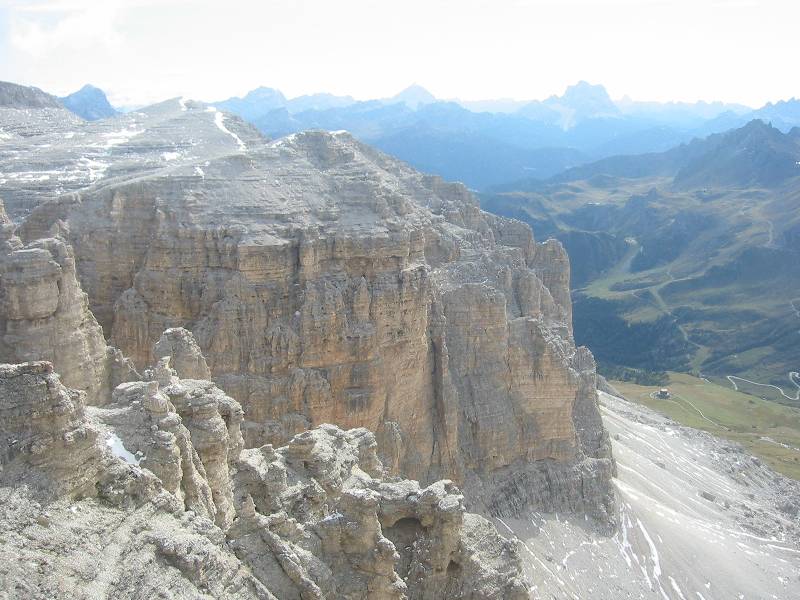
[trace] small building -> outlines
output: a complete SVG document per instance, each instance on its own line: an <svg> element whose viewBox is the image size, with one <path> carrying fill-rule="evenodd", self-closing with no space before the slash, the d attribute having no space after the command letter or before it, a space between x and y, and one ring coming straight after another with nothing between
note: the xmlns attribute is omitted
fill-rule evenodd
<svg viewBox="0 0 800 600"><path fill-rule="evenodd" d="M662 399L669 399L670 397L670 393L668 389L669 388L662 388L658 391L657 396L657 398Z"/></svg>

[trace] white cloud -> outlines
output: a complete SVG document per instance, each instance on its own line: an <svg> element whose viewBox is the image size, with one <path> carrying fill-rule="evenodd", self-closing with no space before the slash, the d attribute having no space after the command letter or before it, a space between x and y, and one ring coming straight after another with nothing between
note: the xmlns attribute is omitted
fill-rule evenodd
<svg viewBox="0 0 800 600"><path fill-rule="evenodd" d="M755 104L799 94L787 68L789 58L800 55L800 38L795 31L800 15L800 2L785 0L559 0L123 0L0 0L0 33L6 16L6 35L0 41L0 78L36 85L54 93L68 93L88 82L104 87L117 103L144 103L181 95L212 100L243 93L259 85L275 86L289 95L325 91L364 98L386 96L416 80L440 97L496 97L543 98L582 78L605 84L615 98L627 94L636 99L723 100Z"/></svg>
<svg viewBox="0 0 800 600"><path fill-rule="evenodd" d="M32 3L20 8L18 14L12 18L10 42L14 50L36 59L57 57L61 53L67 51L102 52L120 46L123 40L116 28L118 10L115 2L92 3L88 2L63 2L50 4Z"/></svg>

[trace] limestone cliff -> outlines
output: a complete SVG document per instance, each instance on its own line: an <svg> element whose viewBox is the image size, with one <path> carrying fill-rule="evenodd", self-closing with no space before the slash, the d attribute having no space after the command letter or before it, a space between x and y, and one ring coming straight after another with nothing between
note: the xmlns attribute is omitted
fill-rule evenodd
<svg viewBox="0 0 800 600"><path fill-rule="evenodd" d="M149 380L118 385L109 404L84 410L83 393L63 387L49 362L0 366L0 434L7 443L0 458L0 522L3 526L3 544L0 548L0 590L29 598L256 598L385 599L454 597L477 600L502 597L517 600L529 597L517 545L502 538L486 519L465 512L462 495L449 480L427 486L405 479L382 480L374 435L365 429L343 430L329 424L293 437L285 447L242 450L239 405L208 381L179 379L168 367L168 357L146 373Z"/></svg>
<svg viewBox="0 0 800 600"><path fill-rule="evenodd" d="M4 219L5 215L0 202L0 224L3 228L0 238L0 362L50 361L63 376L65 385L85 391L90 404L106 403L115 384L136 377L133 365L122 357L119 351L107 346L100 327L89 309L87 297L76 280L74 255L70 247L58 238L45 238L36 240L25 246L14 233L13 226Z"/></svg>
<svg viewBox="0 0 800 600"><path fill-rule="evenodd" d="M85 418L84 393L64 388L50 363L37 362L14 365L0 364L0 453L0 474L4 485L21 485L22 480L34 484L41 490L53 496L77 496L94 493L102 466L102 449L98 442L98 429ZM35 477L30 476L32 468L36 473Z"/></svg>
<svg viewBox="0 0 800 600"><path fill-rule="evenodd" d="M608 441L598 416L592 356L572 343L567 258L558 242L535 243L527 226L483 213L465 187L422 174L341 134L309 132L272 143L251 141L241 152L204 161L201 171L185 165L168 172L112 181L40 206L20 230L29 242L60 221L74 250L79 278L95 315L113 342L141 368L154 362L153 345L167 328L180 327L193 331L214 381L243 406L245 446L283 445L293 436L322 423L375 431L379 454L389 472L431 483L445 476L464 486L469 505L500 515L531 505L546 510L583 510L604 518L609 514L611 462Z"/></svg>
<svg viewBox="0 0 800 600"><path fill-rule="evenodd" d="M243 498L241 515L231 530L234 549L260 579L271 582L280 598L464 598L528 598L528 587L520 575L521 567L516 544L501 538L490 523L477 515L465 514L462 496L450 481L440 481L424 488L412 480L380 481L381 465L375 453L376 443L373 434L363 428L344 431L328 424L293 437L287 446L275 450L271 445L245 451L238 477Z"/></svg>

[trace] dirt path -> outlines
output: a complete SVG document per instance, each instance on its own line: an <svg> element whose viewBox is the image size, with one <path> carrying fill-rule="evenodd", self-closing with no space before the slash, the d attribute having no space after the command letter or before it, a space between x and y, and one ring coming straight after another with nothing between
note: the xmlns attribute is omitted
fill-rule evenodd
<svg viewBox="0 0 800 600"><path fill-rule="evenodd" d="M665 286L673 282L686 280L692 278L688 276L676 279L672 273L672 267L671 265L666 269L666 274L669 279L661 284L648 288L655 300L654 306L660 311L671 318L680 332L685 342L695 347L700 352L705 352L706 348L690 339L689 335L685 328L680 323L664 300L661 295L661 289Z"/></svg>
<svg viewBox="0 0 800 600"><path fill-rule="evenodd" d="M684 402L690 406L693 410L697 412L702 419L717 427L727 430L730 428L709 418L693 403L689 400L677 394L668 399L664 399L663 401L673 403L684 408L677 400ZM656 396L657 392L654 391L649 394L649 398L656 400Z"/></svg>

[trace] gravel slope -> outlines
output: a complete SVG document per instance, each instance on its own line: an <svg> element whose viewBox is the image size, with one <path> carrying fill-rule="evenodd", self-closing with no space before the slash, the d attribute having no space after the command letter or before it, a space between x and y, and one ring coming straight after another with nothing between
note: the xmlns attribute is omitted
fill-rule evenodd
<svg viewBox="0 0 800 600"><path fill-rule="evenodd" d="M552 514L530 514L527 519L498 519L498 531L519 537L530 575L536 586L537 597L590 599L655 598L682 600L777 599L800 599L800 484L779 475L731 443L693 429L683 427L643 407L601 392L601 406L606 427L612 436L619 477L614 480L619 502L619 530L610 538L591 522Z"/></svg>

